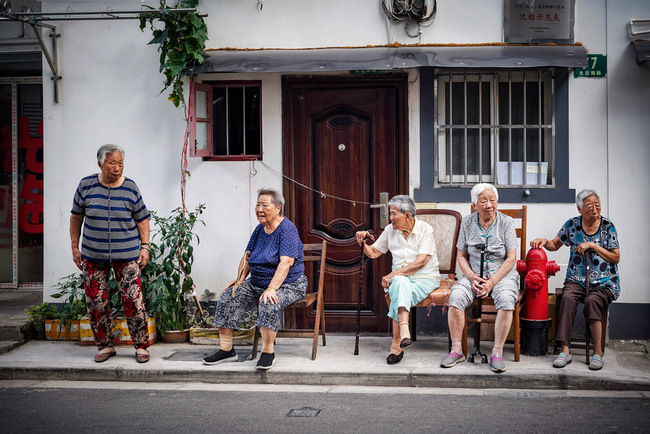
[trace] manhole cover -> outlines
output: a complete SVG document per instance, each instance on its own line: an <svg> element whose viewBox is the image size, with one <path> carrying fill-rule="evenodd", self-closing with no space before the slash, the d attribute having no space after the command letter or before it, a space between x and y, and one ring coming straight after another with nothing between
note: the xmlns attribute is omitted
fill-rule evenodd
<svg viewBox="0 0 650 434"><path fill-rule="evenodd" d="M287 416L290 417L315 417L319 414L321 410L319 409L312 408L306 407L302 407L304 408L296 409L291 409L288 414Z"/></svg>

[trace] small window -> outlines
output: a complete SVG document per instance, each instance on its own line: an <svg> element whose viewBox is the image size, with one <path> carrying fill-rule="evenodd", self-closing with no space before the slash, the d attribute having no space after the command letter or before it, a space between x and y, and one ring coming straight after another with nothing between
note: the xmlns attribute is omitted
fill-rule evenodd
<svg viewBox="0 0 650 434"><path fill-rule="evenodd" d="M480 182L490 182L502 187L544 186L553 187L554 173L554 96L551 70L513 71L438 71L436 75L436 109L435 127L437 147L437 172L436 183L437 187L454 186L470 186Z"/></svg>
<svg viewBox="0 0 650 434"><path fill-rule="evenodd" d="M191 155L203 157L212 160L248 160L254 158L261 158L262 153L261 138L261 83L257 81L237 82L218 82L194 84L194 96L190 109L191 133Z"/></svg>

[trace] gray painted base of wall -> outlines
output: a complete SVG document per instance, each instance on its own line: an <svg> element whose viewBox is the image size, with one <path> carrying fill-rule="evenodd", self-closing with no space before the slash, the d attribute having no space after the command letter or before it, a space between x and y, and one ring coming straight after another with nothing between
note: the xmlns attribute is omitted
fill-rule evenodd
<svg viewBox="0 0 650 434"><path fill-rule="evenodd" d="M650 339L650 303L642 304L634 303L621 303L615 302L610 305L609 312L609 339L615 340L632 339ZM417 328L418 334L427 335L446 335L447 327L447 314L442 315L442 307L433 307L429 316L427 316L427 308L418 308L417 317ZM580 305L577 312L573 330L573 336L584 336L585 326L585 322L582 310L582 305Z"/></svg>

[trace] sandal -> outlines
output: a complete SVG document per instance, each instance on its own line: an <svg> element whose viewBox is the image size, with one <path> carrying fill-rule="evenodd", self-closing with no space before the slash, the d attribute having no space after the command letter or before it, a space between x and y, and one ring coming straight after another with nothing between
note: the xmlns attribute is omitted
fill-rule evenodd
<svg viewBox="0 0 650 434"><path fill-rule="evenodd" d="M560 368L564 368L564 367L572 362L572 356L573 355L562 352L554 359L553 363L553 367Z"/></svg>
<svg viewBox="0 0 650 434"><path fill-rule="evenodd" d="M104 352L100 352L94 356L94 360L96 363L100 363L104 362L117 354L116 351L112 351Z"/></svg>
<svg viewBox="0 0 650 434"><path fill-rule="evenodd" d="M139 363L145 363L149 361L150 359L150 355L148 351L144 349L145 353L140 353L136 352L136 361Z"/></svg>

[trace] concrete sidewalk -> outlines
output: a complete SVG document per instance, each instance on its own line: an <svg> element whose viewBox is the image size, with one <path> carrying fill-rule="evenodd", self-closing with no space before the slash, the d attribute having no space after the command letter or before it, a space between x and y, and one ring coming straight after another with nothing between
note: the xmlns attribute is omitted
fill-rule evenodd
<svg viewBox="0 0 650 434"><path fill-rule="evenodd" d="M152 357L148 363L137 364L132 347L117 347L118 355L101 364L92 361L97 348L72 342L32 341L0 356L0 380L40 380L240 383L255 384L397 386L489 389L606 390L650 390L650 360L644 350L629 351L608 347L604 356L605 367L600 371L590 371L584 363L584 355L574 354L573 363L562 369L552 368L553 355L538 357L521 356L521 362L513 362L512 346L506 346L505 360L507 371L501 374L492 373L488 364L466 362L449 369L440 368L439 364L447 351L447 339L443 337L421 337L412 347L407 349L403 361L390 367L385 361L391 341L390 337L361 337L360 354L354 357L354 335L329 335L326 346L319 345L317 360L311 361L311 341L307 339L278 339L275 347L276 363L270 371L256 371L255 362L249 359L252 347L248 346L236 347L241 361L211 366L202 365L202 358L215 350L214 346L156 343L150 349ZM487 352L491 347L491 342L485 342L483 348Z"/></svg>

